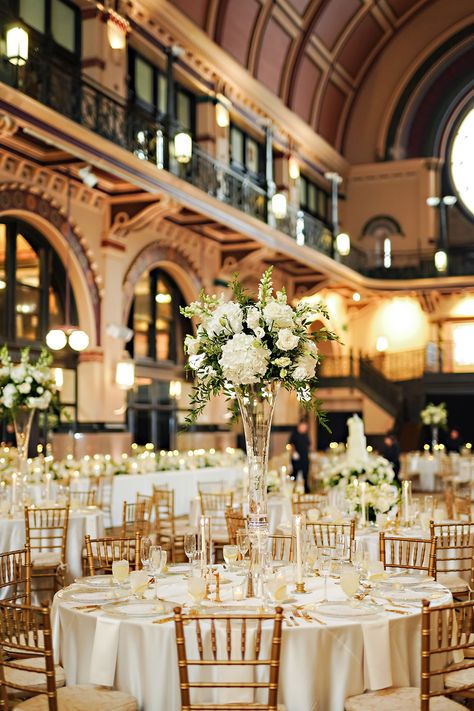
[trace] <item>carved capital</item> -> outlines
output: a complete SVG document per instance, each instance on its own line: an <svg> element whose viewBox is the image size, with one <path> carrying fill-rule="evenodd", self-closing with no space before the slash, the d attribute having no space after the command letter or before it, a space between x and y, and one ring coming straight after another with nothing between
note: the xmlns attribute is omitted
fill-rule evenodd
<svg viewBox="0 0 474 711"><path fill-rule="evenodd" d="M8 137L12 136L16 133L18 129L18 125L14 118L7 113L3 112L0 112L0 137Z"/></svg>

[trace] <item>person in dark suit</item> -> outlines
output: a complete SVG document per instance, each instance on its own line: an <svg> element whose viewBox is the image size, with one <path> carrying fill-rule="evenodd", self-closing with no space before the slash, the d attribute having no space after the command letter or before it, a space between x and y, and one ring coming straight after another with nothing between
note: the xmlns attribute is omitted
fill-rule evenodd
<svg viewBox="0 0 474 711"><path fill-rule="evenodd" d="M460 435L460 433L457 427L451 427L446 443L446 448L448 452L460 452L463 445Z"/></svg>
<svg viewBox="0 0 474 711"><path fill-rule="evenodd" d="M380 454L392 464L395 474L396 481L399 481L400 464L400 448L397 440L395 434L391 432L384 437L384 445Z"/></svg>
<svg viewBox="0 0 474 711"><path fill-rule="evenodd" d="M300 471L304 479L305 493L310 493L308 478L309 472L309 459L310 441L308 431L308 421L305 419L301 419L289 438L289 444L291 448L291 462L293 475L295 479Z"/></svg>

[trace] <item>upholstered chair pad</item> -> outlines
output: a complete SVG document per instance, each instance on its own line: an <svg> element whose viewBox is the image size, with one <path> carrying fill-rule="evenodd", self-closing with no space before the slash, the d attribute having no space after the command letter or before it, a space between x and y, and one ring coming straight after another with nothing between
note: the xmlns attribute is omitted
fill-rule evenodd
<svg viewBox="0 0 474 711"><path fill-rule="evenodd" d="M58 711L137 711L137 703L134 697L123 692L111 690L104 687L73 686L57 689ZM48 711L48 703L46 695L38 695L19 704L14 708L24 711Z"/></svg>
<svg viewBox="0 0 474 711"><path fill-rule="evenodd" d="M413 687L401 687L397 688L391 688L363 694L346 699L344 707L346 711L419 711L420 707L420 689ZM433 697L430 701L430 711L458 711L465 708L465 707L445 697Z"/></svg>
<svg viewBox="0 0 474 711"><path fill-rule="evenodd" d="M7 682L29 687L33 691L42 689L46 689L46 676L41 673L37 673L5 667L5 678ZM34 667L40 669L45 669L45 662L44 657L35 657L31 658L25 658L14 660L15 665L26 667ZM65 682L65 674L62 666L55 665L55 675L57 688L64 686ZM8 695L16 696L25 694L25 692L17 689L11 688Z"/></svg>

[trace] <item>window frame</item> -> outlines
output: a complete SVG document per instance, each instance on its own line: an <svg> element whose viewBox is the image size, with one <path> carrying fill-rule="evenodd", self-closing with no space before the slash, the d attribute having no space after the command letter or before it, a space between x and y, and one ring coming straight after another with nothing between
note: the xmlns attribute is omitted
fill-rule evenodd
<svg viewBox="0 0 474 711"><path fill-rule="evenodd" d="M46 49L51 43L55 51L55 55L61 54L63 59L75 61L82 56L82 25L80 8L75 3L70 0L57 0L61 3L71 9L74 13L74 42L75 46L73 51L69 50L55 40L52 32L52 4L53 0L44 0L44 33L33 27L25 20L20 16L20 0L16 0L16 15L27 28L33 40L32 44L38 44ZM55 57L53 54L53 61Z"/></svg>
<svg viewBox="0 0 474 711"><path fill-rule="evenodd" d="M261 185L265 185L265 144L254 136L248 132L239 125L231 122L229 129L229 165L235 171L248 176L253 180ZM241 135L242 141L243 163L236 162L232 154L232 134L235 130ZM248 167L248 154L250 141L256 144L257 148L257 173Z"/></svg>
<svg viewBox="0 0 474 711"><path fill-rule="evenodd" d="M299 199L300 209L324 223L325 225L330 226L329 212L330 196L328 192L314 181L309 178L306 175L300 174ZM308 189L315 189L315 194L316 210L310 208L308 200ZM324 196L325 210L325 215L320 209L320 200L321 196ZM305 186L305 202L303 202L301 198L302 192L302 186Z"/></svg>

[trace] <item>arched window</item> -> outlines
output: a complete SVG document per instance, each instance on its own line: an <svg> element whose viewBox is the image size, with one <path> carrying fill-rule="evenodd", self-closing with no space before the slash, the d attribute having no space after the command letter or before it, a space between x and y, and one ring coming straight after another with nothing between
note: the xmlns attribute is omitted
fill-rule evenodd
<svg viewBox="0 0 474 711"><path fill-rule="evenodd" d="M474 186L473 182L474 168L474 106L471 106L458 124L455 130L451 145L449 159L451 178L456 192L463 206L471 219L474 218Z"/></svg>
<svg viewBox="0 0 474 711"><path fill-rule="evenodd" d="M5 217L0 223L0 336L2 340L12 344L25 345L43 344L49 329L64 322L64 295L66 280L65 270L61 261L49 242L35 229L23 221ZM76 308L72 297L71 319L73 326L77 324Z"/></svg>
<svg viewBox="0 0 474 711"><path fill-rule="evenodd" d="M130 313L129 326L134 332L134 336L129 345L131 354L136 360L147 359L158 362L184 363L183 347L185 335L190 332L189 322L182 317L179 309L186 304L181 293L174 280L161 269L156 268L143 273L135 286L135 294Z"/></svg>

